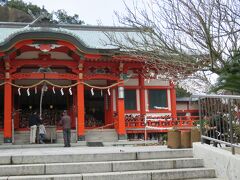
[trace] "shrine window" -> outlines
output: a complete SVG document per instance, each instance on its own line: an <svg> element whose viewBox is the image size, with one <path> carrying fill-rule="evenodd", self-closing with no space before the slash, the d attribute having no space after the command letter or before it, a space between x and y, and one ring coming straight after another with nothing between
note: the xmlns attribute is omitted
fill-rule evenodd
<svg viewBox="0 0 240 180"><path fill-rule="evenodd" d="M162 108L166 108L168 107L167 102L167 90L165 89L149 89L148 92L149 105L149 109L158 109L155 107Z"/></svg>
<svg viewBox="0 0 240 180"><path fill-rule="evenodd" d="M135 90L131 89L132 90L128 89L125 89L124 101L125 105L125 110L135 110L137 109L136 94L136 90L134 89Z"/></svg>

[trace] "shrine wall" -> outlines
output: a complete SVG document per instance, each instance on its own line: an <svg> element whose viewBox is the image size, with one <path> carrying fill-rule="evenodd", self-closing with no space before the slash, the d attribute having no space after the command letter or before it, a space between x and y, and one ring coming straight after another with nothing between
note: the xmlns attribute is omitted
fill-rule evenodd
<svg viewBox="0 0 240 180"><path fill-rule="evenodd" d="M137 100L136 98L137 107L137 111L140 111L140 93L138 88L136 91Z"/></svg>
<svg viewBox="0 0 240 180"><path fill-rule="evenodd" d="M194 110L198 109L198 103L192 102L190 103L189 104L189 108L190 110Z"/></svg>
<svg viewBox="0 0 240 180"><path fill-rule="evenodd" d="M88 80L84 82L87 82L85 83L92 85L99 86L103 85L101 86L107 86L107 80Z"/></svg>
<svg viewBox="0 0 240 180"><path fill-rule="evenodd" d="M144 84L146 86L169 86L169 84L170 86L169 81L162 80L158 79L153 79L149 80L145 79Z"/></svg>
<svg viewBox="0 0 240 180"><path fill-rule="evenodd" d="M113 111L116 112L116 90L114 89L112 90L113 102Z"/></svg>
<svg viewBox="0 0 240 180"><path fill-rule="evenodd" d="M187 103L178 103L177 101L177 110L188 110L188 106Z"/></svg>
<svg viewBox="0 0 240 180"><path fill-rule="evenodd" d="M126 81L124 81L124 86L138 86L139 84L139 83L138 79L130 79Z"/></svg>
<svg viewBox="0 0 240 180"><path fill-rule="evenodd" d="M15 81L14 83L18 85L23 85L27 86L25 85L30 85L38 83L40 80L15 80ZM54 83L52 84L63 85L68 85L73 83L69 80L50 80L50 82Z"/></svg>
<svg viewBox="0 0 240 180"><path fill-rule="evenodd" d="M25 52L20 55L15 58L17 59L39 59L39 56L40 52L38 51L27 51L29 52ZM50 54L52 59L67 60L73 60L72 58L65 53L61 52L48 52L48 54Z"/></svg>
<svg viewBox="0 0 240 180"><path fill-rule="evenodd" d="M171 110L171 98L170 89L168 89L167 92L167 98L168 106L168 110Z"/></svg>

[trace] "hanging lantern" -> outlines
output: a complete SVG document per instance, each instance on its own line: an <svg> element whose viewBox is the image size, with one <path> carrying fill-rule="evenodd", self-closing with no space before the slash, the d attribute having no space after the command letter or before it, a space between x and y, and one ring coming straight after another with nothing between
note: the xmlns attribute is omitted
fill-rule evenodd
<svg viewBox="0 0 240 180"><path fill-rule="evenodd" d="M35 87L35 94L37 94L37 87Z"/></svg>
<svg viewBox="0 0 240 180"><path fill-rule="evenodd" d="M101 96L103 96L103 93L101 89Z"/></svg>
<svg viewBox="0 0 240 180"><path fill-rule="evenodd" d="M109 97L111 95L109 87L108 90L107 89L108 92Z"/></svg>

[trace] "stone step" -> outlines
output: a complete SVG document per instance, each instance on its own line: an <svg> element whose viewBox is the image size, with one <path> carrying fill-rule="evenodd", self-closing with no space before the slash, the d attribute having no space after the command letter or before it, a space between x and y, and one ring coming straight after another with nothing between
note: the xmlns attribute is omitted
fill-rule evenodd
<svg viewBox="0 0 240 180"><path fill-rule="evenodd" d="M182 158L178 159L163 159L145 160L123 161L119 161L97 162L73 163L61 163L39 164L32 164L10 165L0 165L0 176L10 176L31 175L57 174L69 174L88 173L92 173L115 172L133 171L146 170L153 170L168 169L191 168L203 167L203 160L195 158Z"/></svg>
<svg viewBox="0 0 240 180"><path fill-rule="evenodd" d="M77 174L47 175L15 176L10 176L0 177L0 180L19 180L23 179L26 180L30 179L43 180L58 180L62 179L67 180L157 180L161 179L168 180L187 179L191 179L196 178L194 179L205 178L214 178L215 176L215 172L213 169L205 168L188 168L186 169L157 170L135 171L118 172L96 173L89 173Z"/></svg>
<svg viewBox="0 0 240 180"><path fill-rule="evenodd" d="M85 137L86 141L91 142L113 142L118 141L118 136L115 129L102 129L104 130L99 129L95 129L93 130L87 130L85 134Z"/></svg>
<svg viewBox="0 0 240 180"><path fill-rule="evenodd" d="M62 163L83 162L91 162L112 161L134 160L159 159L178 158L186 158L193 157L193 154L192 149L179 149L173 150L165 149L167 150L159 151L153 151L131 152L122 152L96 153L92 153L86 154L88 153L80 154L54 154L38 155L37 153L32 155L20 155L6 156L2 156L0 159L0 164L31 164L52 163Z"/></svg>
<svg viewBox="0 0 240 180"><path fill-rule="evenodd" d="M200 178L196 179L187 179L190 180L228 180L230 179L222 178Z"/></svg>

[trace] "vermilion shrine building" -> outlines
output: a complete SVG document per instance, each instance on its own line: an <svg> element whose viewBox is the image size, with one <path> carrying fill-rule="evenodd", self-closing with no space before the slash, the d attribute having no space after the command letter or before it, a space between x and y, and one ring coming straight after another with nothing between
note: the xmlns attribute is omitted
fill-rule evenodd
<svg viewBox="0 0 240 180"><path fill-rule="evenodd" d="M62 128L57 126L62 110L67 109L72 119L72 129L79 141L85 140L85 135L88 130L100 127L116 129L119 139L125 139L127 134L136 133L142 133L144 129L143 116L146 115L153 118L166 117L172 119L177 117L176 106L176 99L174 86L173 82L160 79L155 79L145 80L141 72L143 70L144 62L133 58L128 55L123 55L115 46L105 45L104 41L109 42L104 33L112 32L118 35L126 33L133 36L137 33L137 29L127 28L88 26L68 25L61 25L37 24L29 25L25 23L0 23L0 129L3 133L3 142L12 143L12 137L14 133L20 133L28 132L28 116L35 110L39 110L39 105L41 93L43 86L45 86L42 104L42 119L46 125L56 125L60 133ZM160 132L162 131L153 129L148 132ZM152 125L158 127L164 125L153 123ZM167 124L171 126L174 124Z"/></svg>

